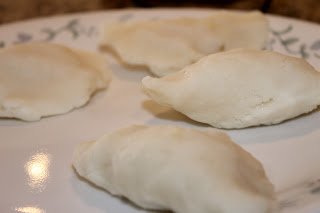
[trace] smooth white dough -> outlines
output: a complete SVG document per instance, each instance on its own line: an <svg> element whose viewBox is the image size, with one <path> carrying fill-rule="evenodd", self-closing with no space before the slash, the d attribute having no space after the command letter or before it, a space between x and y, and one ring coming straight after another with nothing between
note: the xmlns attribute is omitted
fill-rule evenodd
<svg viewBox="0 0 320 213"><path fill-rule="evenodd" d="M320 101L320 74L310 65L305 60L288 56L278 53L270 51L265 51L241 49L229 51L213 54L206 57L174 74L161 78L145 77L142 82L145 93L158 103L169 106L183 113L192 119L200 122L207 123L215 127L224 128L242 128L251 126L276 124L286 120L311 111L316 108Z"/></svg>
<svg viewBox="0 0 320 213"><path fill-rule="evenodd" d="M225 133L219 132L211 128L203 131L194 129L174 126L139 126L135 125L112 132L107 133L95 141L78 144L75 148L73 155L73 165L78 174L95 184L105 189L114 195L123 196L140 206L147 209L171 210L177 213L265 213L277 212L277 204L273 186L266 177L263 167L254 157L232 141Z"/></svg>
<svg viewBox="0 0 320 213"><path fill-rule="evenodd" d="M110 21L104 24L101 35L100 45L111 47L121 58L125 62L130 64L147 66L154 75L159 76L164 76L177 71L206 55L225 50L243 47L243 48L260 49L264 48L267 42L269 29L267 19L259 12L223 12L215 12L211 16L203 18L187 18L187 17L172 19L144 21L125 23L118 21Z"/></svg>
<svg viewBox="0 0 320 213"><path fill-rule="evenodd" d="M100 55L80 50L72 49L61 45L50 43L26 43L0 49L0 117L16 118L28 121L35 121L40 119L41 117L65 113L73 109L81 106L88 102L92 94L97 90L107 87L111 79L111 72L108 67L106 59Z"/></svg>

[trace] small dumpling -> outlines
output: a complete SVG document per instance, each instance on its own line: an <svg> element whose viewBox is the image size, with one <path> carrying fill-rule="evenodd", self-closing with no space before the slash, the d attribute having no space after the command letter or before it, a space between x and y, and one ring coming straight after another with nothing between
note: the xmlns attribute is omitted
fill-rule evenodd
<svg viewBox="0 0 320 213"><path fill-rule="evenodd" d="M0 49L0 117L15 118L27 121L35 121L40 119L41 117L65 113L73 109L81 106L87 103L93 93L97 90L107 87L111 79L111 72L105 58L97 54L91 53L81 50L72 49L61 45L50 43L28 43Z"/></svg>
<svg viewBox="0 0 320 213"><path fill-rule="evenodd" d="M182 18L163 20L142 21L138 22L125 23L118 21L108 21L103 27L100 41L100 45L111 47L121 58L125 62L130 64L147 66L154 75L159 76L164 76L176 72L185 66L195 62L203 56L225 50L242 47L244 48L261 49L266 46L269 31L267 19L259 12L217 12L211 16L203 18Z"/></svg>
<svg viewBox="0 0 320 213"><path fill-rule="evenodd" d="M208 129L204 131L174 126L133 126L107 133L95 141L82 143L76 146L73 155L73 165L78 174L115 195L125 197L141 207L148 209L161 210L171 210L177 213L266 213L277 212L277 204L273 186L267 178L262 165L250 154L234 143L226 134L212 129Z"/></svg>
<svg viewBox="0 0 320 213"><path fill-rule="evenodd" d="M320 74L310 65L305 60L284 55L277 52L242 49L238 49L210 55L187 67L176 73L161 78L145 77L142 82L145 93L158 103L169 106L183 113L192 119L220 128L242 128L251 126L276 124L286 120L311 111L316 108L320 101Z"/></svg>

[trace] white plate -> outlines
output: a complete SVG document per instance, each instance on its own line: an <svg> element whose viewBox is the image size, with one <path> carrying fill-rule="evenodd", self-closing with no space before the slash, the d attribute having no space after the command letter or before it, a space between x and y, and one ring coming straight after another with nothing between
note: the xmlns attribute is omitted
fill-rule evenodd
<svg viewBox="0 0 320 213"><path fill-rule="evenodd" d="M146 212L122 200L111 196L106 192L79 178L72 169L71 160L74 145L81 142L95 139L103 133L133 124L143 124L147 125L168 124L191 126L195 128L208 128L208 126L196 123L175 111L158 105L150 100L140 90L140 80L149 73L145 71L130 70L122 66L109 54L103 53L107 56L114 71L113 80L109 88L97 94L86 106L64 115L55 116L43 119L39 122L23 122L18 120L0 119L0 179L0 204L1 212L8 212L49 213L54 212L127 213ZM275 185L282 207L282 212L295 213L320 212L320 112L316 111L307 115L298 117L278 125L226 131L236 142L240 144L262 162L270 179ZM118 19L122 21L187 16L199 17L211 14L214 10L188 9L158 9L154 10L125 10L73 15L34 20L0 26L0 45L5 46L28 41L50 41L98 52L97 39L100 24L109 19ZM272 31L270 38L269 48L283 53L306 58L316 69L320 69L320 26L302 21L272 16L268 16Z"/></svg>

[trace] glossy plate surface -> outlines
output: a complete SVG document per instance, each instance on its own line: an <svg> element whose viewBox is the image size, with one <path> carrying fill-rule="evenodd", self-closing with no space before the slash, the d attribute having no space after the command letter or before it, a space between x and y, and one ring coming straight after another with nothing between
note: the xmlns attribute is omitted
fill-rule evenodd
<svg viewBox="0 0 320 213"><path fill-rule="evenodd" d="M86 106L66 114L42 119L40 122L26 122L10 119L0 119L0 197L1 212L49 213L54 212L101 213L127 213L148 212L132 205L126 201L111 196L106 192L79 178L72 169L71 162L73 148L77 143L95 139L106 132L134 124L154 125L165 124L188 126L196 128L210 128L209 126L194 122L174 110L158 105L142 93L140 82L143 77L148 75L147 71L137 71L121 65L112 55L102 52L108 58L113 71L113 80L107 89L96 94ZM311 213L320 212L320 111L316 110L308 114L277 125L226 131L232 138L262 162L270 179L275 185L282 208L281 213ZM116 19L123 21L162 18L169 18L181 16L199 17L209 15L216 11L200 9L158 9L154 10L127 10L80 14L33 20L0 26L0 46L2 47L29 41L47 41L59 43L73 47L99 52L97 44L100 24L107 20ZM268 49L299 57L303 57L313 65L316 69L320 71L320 25L274 16L268 16L271 27Z"/></svg>

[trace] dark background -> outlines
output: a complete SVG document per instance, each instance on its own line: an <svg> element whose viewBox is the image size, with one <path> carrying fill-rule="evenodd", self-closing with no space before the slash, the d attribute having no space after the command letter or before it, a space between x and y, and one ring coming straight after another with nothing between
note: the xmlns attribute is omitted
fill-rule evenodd
<svg viewBox="0 0 320 213"><path fill-rule="evenodd" d="M38 17L68 13L111 9L132 8L169 7L198 7L213 8L236 9L250 10L255 9L268 13L297 18L320 23L320 0L210 0L141 0L0 0L0 24L4 23L8 23L20 20Z"/></svg>

